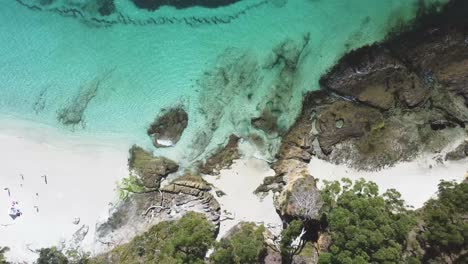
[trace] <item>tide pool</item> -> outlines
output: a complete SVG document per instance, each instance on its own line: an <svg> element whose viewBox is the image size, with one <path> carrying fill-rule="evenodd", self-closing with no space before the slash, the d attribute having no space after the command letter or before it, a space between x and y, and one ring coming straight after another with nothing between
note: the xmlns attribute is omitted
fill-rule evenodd
<svg viewBox="0 0 468 264"><path fill-rule="evenodd" d="M40 2L36 0L2 1L0 12L0 113L33 122L49 125L81 136L113 134L128 139L128 144L139 144L148 148L153 148L145 130L163 108L182 105L189 114L189 125L175 148L155 149L156 154L162 154L188 165L226 142L230 134L236 134L244 138L262 142L258 148L259 154L268 158L275 152L281 135L294 121L301 108L302 97L305 92L318 89L318 79L346 51L380 40L398 23L411 21L418 11L417 0L270 0L243 0L215 9L195 7L179 10L167 6L154 11L139 9L129 0L114 0L117 13L104 17L85 10L79 15L64 11L88 1L55 1L48 7L32 8ZM276 119L276 129L268 134L252 125L251 118L259 117L263 113ZM445 2L433 0L425 3Z"/></svg>

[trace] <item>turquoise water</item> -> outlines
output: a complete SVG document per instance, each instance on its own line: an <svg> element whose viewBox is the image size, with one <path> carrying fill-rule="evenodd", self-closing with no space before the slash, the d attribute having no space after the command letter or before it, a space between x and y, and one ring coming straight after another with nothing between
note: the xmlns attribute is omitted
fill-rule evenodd
<svg viewBox="0 0 468 264"><path fill-rule="evenodd" d="M86 2L85 0L59 1L42 10L30 9L13 0L2 2L0 13L0 113L47 124L85 136L89 134L112 134L128 138L129 142L151 147L151 142L145 133L148 126L162 108L182 104L189 114L189 125L176 147L156 152L187 162L201 158L217 146L223 144L231 133L247 138L253 134L264 139L266 143L260 150L267 157L275 152L279 138L277 133L266 134L250 125L251 118L259 116L264 109L268 109L278 117L279 132L284 131L292 124L300 109L302 97L305 92L318 89L318 79L345 51L382 39L391 27L400 21L410 21L417 12L416 0L276 0L266 1L244 0L228 6L214 9L196 7L182 10L166 7L153 12L139 10L127 0L115 0L116 8L121 15L102 17L90 11L78 17L70 17L58 12L71 3ZM60 116L80 122L74 125L67 124ZM38 0L22 0L27 4L34 4Z"/></svg>

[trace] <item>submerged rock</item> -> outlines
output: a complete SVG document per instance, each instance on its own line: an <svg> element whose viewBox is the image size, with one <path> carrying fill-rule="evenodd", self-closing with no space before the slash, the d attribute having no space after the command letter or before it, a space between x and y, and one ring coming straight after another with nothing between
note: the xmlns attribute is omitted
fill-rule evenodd
<svg viewBox="0 0 468 264"><path fill-rule="evenodd" d="M139 177L143 186L150 189L155 189L159 188L161 180L171 173L176 172L179 168L178 164L171 160L164 157L155 157L150 153L140 147L134 145L130 150L130 157L128 163L130 170L135 172Z"/></svg>
<svg viewBox="0 0 468 264"><path fill-rule="evenodd" d="M230 167L233 163L234 160L240 158L240 154L238 149L238 145L240 138L234 135L231 135L227 144L223 147L219 149L205 161L199 166L199 171L204 174L212 174L217 175L221 169L231 168Z"/></svg>
<svg viewBox="0 0 468 264"><path fill-rule="evenodd" d="M179 107L168 109L163 111L162 115L155 119L155 120L150 126L147 131L148 135L152 138L154 147L170 147L176 144L180 139L184 131L188 124L188 115L184 109Z"/></svg>

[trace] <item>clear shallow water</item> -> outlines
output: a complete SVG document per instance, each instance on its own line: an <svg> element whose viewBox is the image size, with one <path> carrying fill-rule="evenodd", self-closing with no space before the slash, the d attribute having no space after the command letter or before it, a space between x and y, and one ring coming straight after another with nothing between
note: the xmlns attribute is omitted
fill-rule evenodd
<svg viewBox="0 0 468 264"><path fill-rule="evenodd" d="M157 151L162 154L187 162L201 157L219 144L223 144L231 132L244 137L254 134L265 139L267 143L262 151L265 156L274 152L279 139L276 134L267 135L251 126L249 122L266 108L277 116L279 129L284 131L291 125L300 110L302 95L307 91L318 89L318 79L337 59L349 49L382 39L390 28L399 21L409 21L416 13L416 0L355 0L351 1L327 0L241 1L225 7L214 9L196 7L181 10L165 7L153 12L139 10L126 0L116 0L116 7L126 20L114 15L104 18L114 23L90 23L99 15L90 13L81 18L67 17L49 9L41 11L29 9L12 0L3 2L0 11L0 113L51 125L78 134L115 134L129 139L129 144L135 143L149 147L151 143L146 134L146 128L162 108L182 104L189 114L189 125L176 147ZM57 118L64 108L82 114L83 123L73 126L65 125ZM228 22L219 24L193 23L194 17L210 18L217 17ZM175 22L159 25L143 21L162 21L162 17L170 17ZM58 8L65 2L58 1ZM35 0L22 0L31 3Z"/></svg>

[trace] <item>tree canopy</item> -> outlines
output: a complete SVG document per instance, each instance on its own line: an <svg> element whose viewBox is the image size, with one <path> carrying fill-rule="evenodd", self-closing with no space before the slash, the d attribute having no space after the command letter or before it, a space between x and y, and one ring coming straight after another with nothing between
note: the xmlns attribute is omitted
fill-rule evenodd
<svg viewBox="0 0 468 264"><path fill-rule="evenodd" d="M468 182L458 184L455 182L441 181L438 187L438 197L427 201L422 211L422 218L424 227L424 231L417 237L426 252L424 257L426 261L446 255L458 254L463 250L467 251L468 247Z"/></svg>
<svg viewBox="0 0 468 264"><path fill-rule="evenodd" d="M338 263L342 264L351 263L402 263L403 247L408 233L415 223L415 219L406 208L400 194L394 190L389 190L380 196L378 186L372 182L367 182L362 179L353 183L350 179L343 179L341 183L337 181L327 182L321 192L324 203L323 212L323 221L326 226L326 230L330 232L332 240L328 253L324 253L320 255L319 263Z"/></svg>
<svg viewBox="0 0 468 264"><path fill-rule="evenodd" d="M211 262L215 264L252 264L259 263L261 258L265 252L266 248L265 246L263 233L266 229L262 226L257 226L253 223L243 223L238 230L234 231L234 233L223 239L216 245L214 253L211 256Z"/></svg>

